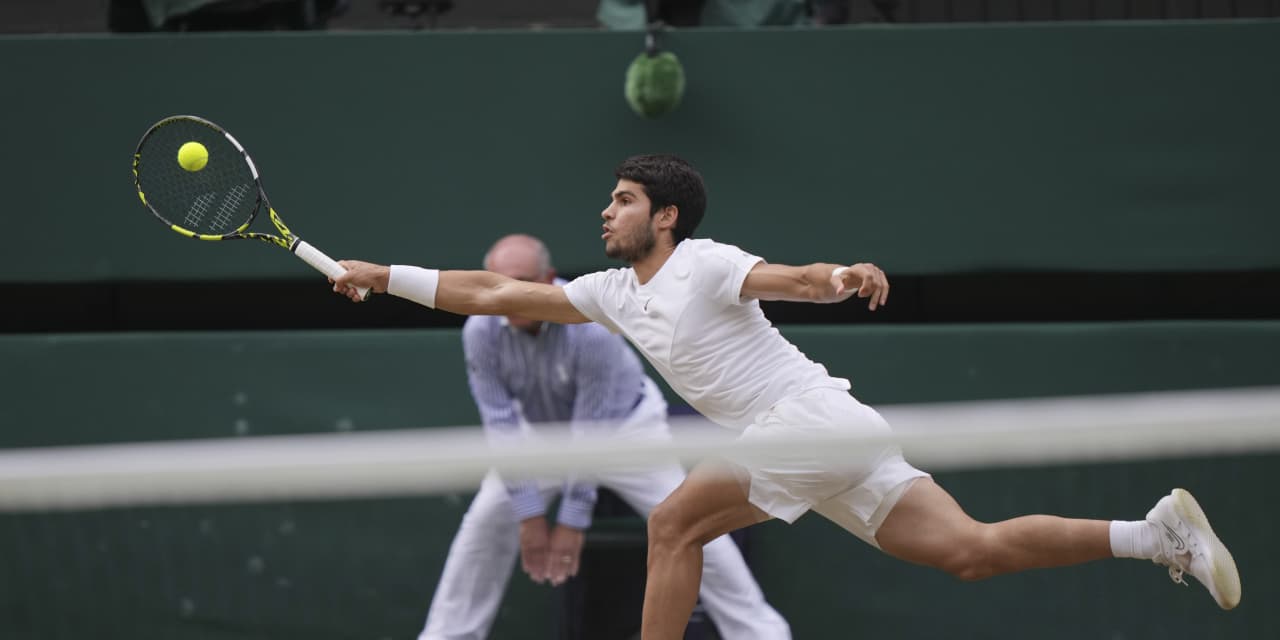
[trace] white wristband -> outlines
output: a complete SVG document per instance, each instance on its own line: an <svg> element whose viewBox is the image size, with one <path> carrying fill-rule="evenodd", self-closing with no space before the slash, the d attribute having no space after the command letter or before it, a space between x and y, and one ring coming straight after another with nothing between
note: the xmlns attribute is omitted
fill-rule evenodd
<svg viewBox="0 0 1280 640"><path fill-rule="evenodd" d="M841 266L834 269L833 270L831 275L832 279L840 276L850 268L846 266Z"/></svg>
<svg viewBox="0 0 1280 640"><path fill-rule="evenodd" d="M398 265L391 265L387 293L412 301L430 308L434 308L439 279L439 271L434 269L426 269L414 266Z"/></svg>

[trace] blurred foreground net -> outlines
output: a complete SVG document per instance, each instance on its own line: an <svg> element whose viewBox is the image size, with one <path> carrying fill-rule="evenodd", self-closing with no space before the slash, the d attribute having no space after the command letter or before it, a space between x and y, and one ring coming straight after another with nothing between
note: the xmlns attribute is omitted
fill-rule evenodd
<svg viewBox="0 0 1280 640"><path fill-rule="evenodd" d="M493 449L477 427L132 444L0 451L0 626L2 638L360 638L411 637L416 633L468 495L491 467L512 474L551 476L680 459L687 464L726 454L746 461L766 448L838 461L882 440L852 436L740 444L732 433L699 421L675 419L673 441L626 442L575 437L565 428L541 428L542 437L523 446ZM1142 502L1167 490L1164 471L1153 481L1151 466L1176 462L1181 470L1170 477L1210 493L1205 506L1216 523L1237 527L1251 500L1223 501L1247 483L1259 492L1280 447L1280 391L1273 388L890 407L882 408L909 460L932 473L967 471L954 482L961 492L988 494L979 510L1007 509L1002 518L1044 508L1024 495L1052 469L1068 469L1073 493L1066 516L1141 518L1142 513L1115 512L1127 481ZM545 591L529 591L505 604L527 635L505 631L503 637L553 638ZM1246 556L1252 541L1236 534L1237 557ZM1014 469L1031 483L1021 488L1008 479ZM768 561L761 582L770 591ZM840 537L837 543L855 547L856 539ZM981 473L1002 479L984 484Z"/></svg>

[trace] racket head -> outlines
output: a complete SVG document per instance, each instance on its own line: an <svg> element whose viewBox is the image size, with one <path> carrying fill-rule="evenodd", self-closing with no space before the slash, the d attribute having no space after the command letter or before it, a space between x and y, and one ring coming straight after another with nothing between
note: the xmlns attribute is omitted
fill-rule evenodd
<svg viewBox="0 0 1280 640"><path fill-rule="evenodd" d="M165 118L151 126L138 143L133 160L134 183L142 202L150 212L173 230L185 236L203 240L218 240L263 235L244 233L264 205L270 209L256 168L248 154L235 138L213 122L192 115L178 115ZM208 154L207 164L199 170L189 171L178 163L179 149L188 142L195 142L204 146Z"/></svg>

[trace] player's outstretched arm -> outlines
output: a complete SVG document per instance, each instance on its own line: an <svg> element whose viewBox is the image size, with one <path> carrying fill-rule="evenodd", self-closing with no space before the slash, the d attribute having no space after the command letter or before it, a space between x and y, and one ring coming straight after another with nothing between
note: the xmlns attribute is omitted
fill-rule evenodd
<svg viewBox="0 0 1280 640"><path fill-rule="evenodd" d="M803 302L831 303L846 300L856 294L860 298L869 298L868 308L873 310L887 303L889 284L884 272L871 263L860 263L848 266L824 263L817 263L804 266L793 266L761 263L755 265L743 281L741 296L749 298Z"/></svg>
<svg viewBox="0 0 1280 640"><path fill-rule="evenodd" d="M531 319L567 324L590 322L571 303L561 287L542 283L520 281L487 271L473 270L440 271L400 265L394 267L352 260L338 261L348 271L333 280L335 292L359 302L361 298L354 288L366 287L377 293L390 293L426 306L464 315L516 315Z"/></svg>

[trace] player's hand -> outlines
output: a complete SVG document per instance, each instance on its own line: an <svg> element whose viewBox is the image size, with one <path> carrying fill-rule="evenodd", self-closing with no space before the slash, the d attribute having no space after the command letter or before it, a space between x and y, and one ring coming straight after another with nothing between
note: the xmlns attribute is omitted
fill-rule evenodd
<svg viewBox="0 0 1280 640"><path fill-rule="evenodd" d="M558 524L550 536L548 574L552 586L559 586L578 573L581 552L585 536L582 530Z"/></svg>
<svg viewBox="0 0 1280 640"><path fill-rule="evenodd" d="M346 273L335 279L328 280L334 285L334 291L351 299L356 302L360 302L364 300L357 291L357 287L367 288L374 293L385 293L389 282L390 269L386 266L355 260L341 260L337 263L346 269Z"/></svg>
<svg viewBox="0 0 1280 640"><path fill-rule="evenodd" d="M887 278L882 270L870 263L858 263L832 274L831 280L838 296L848 291L856 291L856 295L860 298L870 298L868 308L873 311L878 307L886 304L890 287Z"/></svg>
<svg viewBox="0 0 1280 640"><path fill-rule="evenodd" d="M519 539L521 554L522 567L533 582L540 584L548 580L549 539L548 527L545 517L537 516L521 521Z"/></svg>

